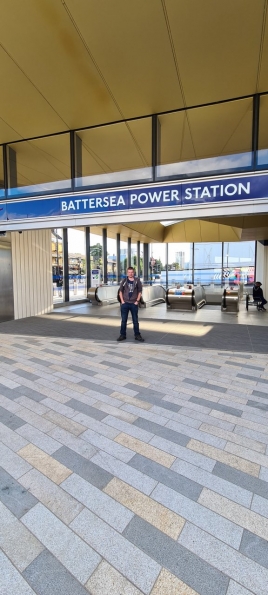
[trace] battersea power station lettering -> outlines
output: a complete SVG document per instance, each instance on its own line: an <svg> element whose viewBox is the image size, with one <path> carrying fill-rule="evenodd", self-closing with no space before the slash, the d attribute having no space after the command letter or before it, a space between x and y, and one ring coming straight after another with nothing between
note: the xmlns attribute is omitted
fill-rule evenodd
<svg viewBox="0 0 268 595"><path fill-rule="evenodd" d="M238 201L268 199L268 172L247 175L197 180L187 180L166 184L156 184L98 191L77 191L59 196L44 196L36 198L31 197L23 199L1 201L0 216L0 223L6 221L56 217L61 216L76 216L76 215L119 212L135 212L135 210L153 209L176 209L176 217L180 208L186 208L191 214L191 208L234 203Z"/></svg>
<svg viewBox="0 0 268 595"><path fill-rule="evenodd" d="M184 193L184 197L186 201L192 199L197 200L207 198L216 198L217 196L222 197L226 196L228 197L232 197L236 195L250 195L250 182L244 183L240 182L238 183L217 184L203 185L193 186L185 188Z"/></svg>

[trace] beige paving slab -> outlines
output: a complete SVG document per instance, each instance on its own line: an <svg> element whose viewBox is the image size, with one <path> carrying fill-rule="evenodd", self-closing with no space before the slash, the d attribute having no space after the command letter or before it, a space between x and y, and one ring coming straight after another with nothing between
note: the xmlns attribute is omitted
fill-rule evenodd
<svg viewBox="0 0 268 595"><path fill-rule="evenodd" d="M86 427L79 423L69 418L67 418L63 415L57 412L53 411L50 411L43 416L42 417L50 421L64 429L70 432L76 436L78 436L87 429ZM55 425L54 425L51 429L55 428Z"/></svg>
<svg viewBox="0 0 268 595"><path fill-rule="evenodd" d="M31 444L30 444L20 449L17 454L46 476L57 484L59 484L70 475L71 475L72 471L54 459L49 455L37 447Z"/></svg>
<svg viewBox="0 0 268 595"><path fill-rule="evenodd" d="M150 595L200 595L196 591L191 588L167 570L163 568L160 573L158 578L152 590Z"/></svg>
<svg viewBox="0 0 268 595"><path fill-rule="evenodd" d="M227 443L224 449L225 451L242 457L252 462L256 463L260 465L268 468L268 456L264 455L265 454L258 453L250 449L240 445L234 444L231 442L227 442Z"/></svg>
<svg viewBox="0 0 268 595"><path fill-rule="evenodd" d="M58 485L57 485L42 473L36 469L33 469L20 478L19 482L31 493L60 519L68 525L79 513L83 509L83 505L81 504Z"/></svg>
<svg viewBox="0 0 268 595"><path fill-rule="evenodd" d="M132 584L113 567L104 560L103 560L87 582L85 586L87 588L91 595L143 595L143 593Z"/></svg>
<svg viewBox="0 0 268 595"><path fill-rule="evenodd" d="M264 539L268 541L268 519L259 514L240 505L206 488L204 488L201 493L198 502L204 506L226 518Z"/></svg>
<svg viewBox="0 0 268 595"><path fill-rule="evenodd" d="M266 445L256 440L241 436L233 432L219 428L210 424L204 423L199 427L199 431L200 430L213 435L221 438L226 439L236 444L247 447L258 452L265 454L266 449Z"/></svg>
<svg viewBox="0 0 268 595"><path fill-rule="evenodd" d="M164 506L154 501L149 497L117 478L113 478L107 485L103 491L128 508L133 512L168 535L173 539L176 540L180 534L185 523L185 520L179 515L171 511Z"/></svg>
<svg viewBox="0 0 268 595"><path fill-rule="evenodd" d="M128 395L115 391L110 396L129 404L138 406L143 409L147 410L151 409L152 405L151 403L145 402L137 399Z"/></svg>
<svg viewBox="0 0 268 595"><path fill-rule="evenodd" d="M206 444L193 439L191 439L186 447L196 452L200 453L213 459L219 461L255 477L259 477L260 465L255 463L250 462L243 458L230 454L225 451L216 448Z"/></svg>
<svg viewBox="0 0 268 595"><path fill-rule="evenodd" d="M144 456L166 467L170 468L174 461L175 461L176 457L165 452L138 439L135 438L124 433L120 433L114 440L119 443Z"/></svg>

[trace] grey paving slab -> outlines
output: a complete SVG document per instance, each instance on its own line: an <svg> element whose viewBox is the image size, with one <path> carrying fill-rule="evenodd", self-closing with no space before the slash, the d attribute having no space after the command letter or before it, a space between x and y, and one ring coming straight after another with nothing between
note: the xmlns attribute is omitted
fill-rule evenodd
<svg viewBox="0 0 268 595"><path fill-rule="evenodd" d="M226 393L228 389L208 382L202 382L194 379L190 379L186 378L181 382L187 383L193 385L199 386L200 388L204 388L208 390L215 391L221 393Z"/></svg>
<svg viewBox="0 0 268 595"><path fill-rule="evenodd" d="M31 373L22 369L14 369L14 373L17 375L27 379L27 380L36 381L39 377L38 370L36 374Z"/></svg>
<svg viewBox="0 0 268 595"><path fill-rule="evenodd" d="M267 569L261 566L239 552L202 530L187 522L184 527L179 537L179 542L205 561L211 564L226 575L239 583L246 588L250 589L255 595L267 595L268 573Z"/></svg>
<svg viewBox="0 0 268 595"><path fill-rule="evenodd" d="M104 469L108 471L123 481L145 494L149 495L157 484L157 480L155 480L144 473L131 467L127 464L123 462L116 459L112 456L107 453L100 451L92 459L92 461Z"/></svg>
<svg viewBox="0 0 268 595"><path fill-rule="evenodd" d="M108 438L97 433L90 429L87 429L83 434L83 439L87 441L98 449L99 449L112 455L118 459L122 461L127 463L134 455L134 451Z"/></svg>
<svg viewBox="0 0 268 595"><path fill-rule="evenodd" d="M112 389L112 390L96 382L90 382L86 380L82 380L79 382L79 386L82 386L88 389L93 391L102 393L106 395L110 396L113 391L114 393L114 389Z"/></svg>
<svg viewBox="0 0 268 595"><path fill-rule="evenodd" d="M268 411L268 404L261 403L253 400L248 400L247 403L248 406L261 410L266 411Z"/></svg>
<svg viewBox="0 0 268 595"><path fill-rule="evenodd" d="M178 543L174 543L172 539L142 519L135 516L123 533L126 538L132 543L171 572L181 580L194 589L201 595L225 595L229 582L229 578L202 560L200 558Z"/></svg>
<svg viewBox="0 0 268 595"><path fill-rule="evenodd" d="M139 548L132 544L89 510L84 509L70 525L74 530L81 537L102 556L120 572L131 581L147 595L149 594L160 571L161 566Z"/></svg>
<svg viewBox="0 0 268 595"><path fill-rule="evenodd" d="M268 543L265 539L261 538L249 531L245 529L243 535L240 547L240 552L247 556L259 564L268 569Z"/></svg>
<svg viewBox="0 0 268 595"><path fill-rule="evenodd" d="M99 517L113 527L120 533L123 531L134 515L131 511L97 488L77 475L73 474L61 484L61 487Z"/></svg>
<svg viewBox="0 0 268 595"><path fill-rule="evenodd" d="M53 363L46 360L40 358L32 357L31 359L30 357L28 361L36 364L41 365L45 367L49 367L53 365Z"/></svg>
<svg viewBox="0 0 268 595"><path fill-rule="evenodd" d="M179 364L178 363L170 362L169 360L165 360L158 358L150 357L149 356L148 361L151 361L163 364L163 365L170 366L178 368Z"/></svg>
<svg viewBox="0 0 268 595"><path fill-rule="evenodd" d="M146 419L140 417L133 422L133 426L140 428L158 436L162 437L170 441L182 446L186 446L190 440L189 436L175 431L165 427Z"/></svg>
<svg viewBox="0 0 268 595"><path fill-rule="evenodd" d="M208 488L217 493L224 496L229 499L245 507L250 508L253 493L243 488L240 488L232 483L218 477L209 472L194 465L179 459L177 459L173 464L171 468L178 473L195 481L201 485ZM268 506L268 502L266 499L265 501Z"/></svg>
<svg viewBox="0 0 268 595"><path fill-rule="evenodd" d="M79 581L83 584L87 581L98 565L101 560L100 556L67 526L53 514L42 504L38 503L35 507L22 517L21 521L35 536L64 566Z"/></svg>
<svg viewBox="0 0 268 595"><path fill-rule="evenodd" d="M123 432L129 435L139 439L145 442L149 442L153 438L154 434L145 430L139 428L134 425L124 421L120 419L110 415L105 418L104 423L118 430L118 433Z"/></svg>
<svg viewBox="0 0 268 595"><path fill-rule="evenodd" d="M88 376L95 376L97 372L97 370L92 370L86 367L79 366L72 364L68 366L68 369Z"/></svg>
<svg viewBox="0 0 268 595"><path fill-rule="evenodd" d="M45 433L35 428L29 424L25 423L25 424L17 429L17 433L28 441L35 445L41 449L48 454L51 454L60 448L61 444Z"/></svg>
<svg viewBox="0 0 268 595"><path fill-rule="evenodd" d="M17 343L13 343L12 346L13 347L20 348L18 349L24 350L28 350L31 348L27 345L25 345Z"/></svg>
<svg viewBox="0 0 268 595"><path fill-rule="evenodd" d="M25 424L25 421L15 414L10 412L1 406L0 407L0 415L1 423L5 425L12 430L15 430Z"/></svg>
<svg viewBox="0 0 268 595"><path fill-rule="evenodd" d="M82 413L84 413L88 416L100 421L107 415L106 413L100 410L95 407L88 405L76 399L71 399L70 401L66 402L66 406L71 408Z"/></svg>
<svg viewBox="0 0 268 595"><path fill-rule="evenodd" d="M150 496L162 505L180 515L187 520L211 534L219 538L225 543L238 550L240 545L243 532L242 528L212 511L167 487L160 483L159 483Z"/></svg>
<svg viewBox="0 0 268 595"><path fill-rule="evenodd" d="M268 499L268 487L266 482L260 479L254 477L248 474L233 468L220 462L216 462L212 473L217 476L236 485L261 496L264 498Z"/></svg>
<svg viewBox="0 0 268 595"><path fill-rule="evenodd" d="M246 379L252 381L256 381L254 382L268 384L268 379L261 378L257 376L247 375L242 373L238 373L237 376L237 378L241 378Z"/></svg>
<svg viewBox="0 0 268 595"><path fill-rule="evenodd" d="M220 369L221 367L220 365L208 363L201 360L187 359L186 358L185 363L192 363L197 365L216 369Z"/></svg>
<svg viewBox="0 0 268 595"><path fill-rule="evenodd" d="M88 595L88 590L82 586L66 568L48 551L44 550L26 569L22 574L32 588L29 592L29 595L59 595L59 593L66 595ZM18 591L18 595L24 595L23 591ZM28 591L24 594L28 595Z"/></svg>
<svg viewBox="0 0 268 595"><path fill-rule="evenodd" d="M60 351L58 349L58 351L51 349L46 348L41 351L43 351L50 354L55 355L60 355Z"/></svg>
<svg viewBox="0 0 268 595"><path fill-rule="evenodd" d="M102 364L110 367L111 368L122 370L129 370L129 366L113 362L105 360L102 360L101 362Z"/></svg>
<svg viewBox="0 0 268 595"><path fill-rule="evenodd" d="M184 495L193 500L197 501L203 488L198 483L183 476L178 474L171 470L141 455L137 454L129 461L128 465L134 468L142 473Z"/></svg>
<svg viewBox="0 0 268 595"><path fill-rule="evenodd" d="M11 358L3 356L0 356L0 362L5 363L10 365L15 364L17 364L17 361Z"/></svg>
<svg viewBox="0 0 268 595"><path fill-rule="evenodd" d="M0 442L0 460L2 468L10 474L13 478L17 479L25 473L31 469L31 465L14 452L9 448Z"/></svg>
<svg viewBox="0 0 268 595"><path fill-rule="evenodd" d="M107 484L113 478L112 474L100 467L90 460L88 460L79 454L67 447L63 445L58 451L54 452L53 457L64 465L99 489L103 489Z"/></svg>
<svg viewBox="0 0 268 595"><path fill-rule="evenodd" d="M254 494L251 506L251 510L252 510L265 517L268 519L268 500L256 494ZM268 473L268 468L267 471Z"/></svg>
<svg viewBox="0 0 268 595"><path fill-rule="evenodd" d="M215 460L199 453L192 451L192 450L169 441L165 439L158 436L154 436L150 442L150 445L154 446L159 449L171 454L177 458L173 464L172 469L178 459L181 459L196 466L211 472L215 464Z"/></svg>
<svg viewBox="0 0 268 595"><path fill-rule="evenodd" d="M203 406L208 408L217 410L234 415L240 418L242 414L242 410L239 410L235 408L224 405L202 398L194 397L194 396L189 399L189 401Z"/></svg>
<svg viewBox="0 0 268 595"><path fill-rule="evenodd" d="M24 386L21 386L13 390L13 392L16 393L17 398L20 395L26 396L31 399L37 402L38 402L42 401L45 397L45 395L40 392L29 387Z"/></svg>
<svg viewBox="0 0 268 595"><path fill-rule="evenodd" d="M0 565L1 569L0 578L0 591L1 595L36 595L36 591L33 591L28 583L16 569L4 553L0 551Z"/></svg>
<svg viewBox="0 0 268 595"><path fill-rule="evenodd" d="M51 343L65 347L69 347L70 345L68 343L64 343L59 341L51 341Z"/></svg>
<svg viewBox="0 0 268 595"><path fill-rule="evenodd" d="M206 383L202 381L192 378L184 378L182 382L195 386L202 387L206 386Z"/></svg>
<svg viewBox="0 0 268 595"><path fill-rule="evenodd" d="M255 390L252 391L252 396L255 396L260 397L265 399L267 398L268 400L268 392L264 392Z"/></svg>
<svg viewBox="0 0 268 595"><path fill-rule="evenodd" d="M142 394L145 397L149 396L161 398L163 396L163 392L162 389L156 388L158 387L150 388L144 387L138 384L135 384L135 382L128 382L125 386L124 388L127 388Z"/></svg>
<svg viewBox="0 0 268 595"><path fill-rule="evenodd" d="M38 500L30 493L17 481L6 471L0 466L0 499L3 504L18 518L20 518L33 507L37 504Z"/></svg>
<svg viewBox="0 0 268 595"><path fill-rule="evenodd" d="M227 595L252 595L252 590L251 592L246 589L240 585L236 582L232 580L230 580L229 586L228 588Z"/></svg>

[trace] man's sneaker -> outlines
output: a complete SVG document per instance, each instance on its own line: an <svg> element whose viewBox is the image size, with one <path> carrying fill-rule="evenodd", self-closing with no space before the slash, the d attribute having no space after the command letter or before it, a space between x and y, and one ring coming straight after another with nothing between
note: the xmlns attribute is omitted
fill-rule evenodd
<svg viewBox="0 0 268 595"><path fill-rule="evenodd" d="M126 340L126 337L121 335L120 335L117 340L118 341L122 341Z"/></svg>
<svg viewBox="0 0 268 595"><path fill-rule="evenodd" d="M261 310L266 311L266 308L264 307L261 308L263 309Z"/></svg>
<svg viewBox="0 0 268 595"><path fill-rule="evenodd" d="M139 334L135 336L135 340L142 342L144 342L144 340L140 334Z"/></svg>

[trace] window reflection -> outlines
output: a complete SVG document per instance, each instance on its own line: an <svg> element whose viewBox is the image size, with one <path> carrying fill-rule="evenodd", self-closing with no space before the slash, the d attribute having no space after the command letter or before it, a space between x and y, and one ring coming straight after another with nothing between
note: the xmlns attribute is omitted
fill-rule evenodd
<svg viewBox="0 0 268 595"><path fill-rule="evenodd" d="M253 286L255 273L255 241L250 242L230 242L224 243L223 273L223 280L224 284L236 285L240 283Z"/></svg>
<svg viewBox="0 0 268 595"><path fill-rule="evenodd" d="M63 302L64 288L63 263L63 229L53 229L51 232L51 239L52 261L52 272L53 294L53 303L59 303Z"/></svg>
<svg viewBox="0 0 268 595"><path fill-rule="evenodd" d="M258 168L262 169L263 168L267 168L268 164L268 96L262 96L260 99L260 109L259 132L259 147L257 159Z"/></svg>
<svg viewBox="0 0 268 595"><path fill-rule="evenodd" d="M85 229L81 230L69 228L68 231L68 259L69 281L69 297L70 301L73 301L86 298L86 264L85 241Z"/></svg>

